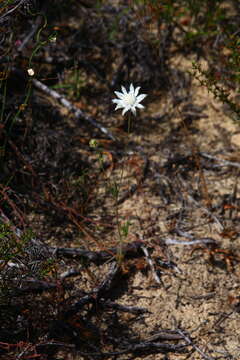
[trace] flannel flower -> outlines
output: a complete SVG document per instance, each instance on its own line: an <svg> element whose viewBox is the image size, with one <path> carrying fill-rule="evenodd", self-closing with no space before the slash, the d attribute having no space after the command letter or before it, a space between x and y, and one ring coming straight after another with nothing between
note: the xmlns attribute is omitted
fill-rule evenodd
<svg viewBox="0 0 240 360"><path fill-rule="evenodd" d="M140 89L141 88L137 86L135 90L133 84L131 84L129 88L129 93L124 86L121 87L122 93L117 91L113 92L117 95L118 99L113 99L112 102L116 104L116 106L115 110L123 108L122 115L124 115L127 111L131 110L131 111L135 116L136 114L136 108L137 108L141 109L145 107L139 103L147 96L146 94L142 94L138 95Z"/></svg>

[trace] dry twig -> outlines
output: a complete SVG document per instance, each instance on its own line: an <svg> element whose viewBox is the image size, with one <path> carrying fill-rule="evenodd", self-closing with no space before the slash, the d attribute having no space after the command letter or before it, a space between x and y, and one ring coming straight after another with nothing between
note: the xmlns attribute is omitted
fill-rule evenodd
<svg viewBox="0 0 240 360"><path fill-rule="evenodd" d="M205 158L212 160L214 160L218 162L223 166L229 166L233 167L240 168L240 163L229 161L222 159L219 158L204 152L200 152L200 155Z"/></svg>
<svg viewBox="0 0 240 360"><path fill-rule="evenodd" d="M112 133L103 126L95 121L94 119L87 115L83 113L80 109L75 106L68 100L65 97L54 90L51 89L47 86L38 80L37 79L33 79L32 81L34 86L38 89L57 100L60 104L67 108L69 112L73 113L76 117L78 119L84 120L85 121L89 123L93 126L97 128L109 138L114 141L116 141L115 137L112 134Z"/></svg>
<svg viewBox="0 0 240 360"><path fill-rule="evenodd" d="M204 359L209 360L216 360L213 357L209 356L202 351L197 345L195 345L191 338L184 332L180 329L175 330L179 333L186 342L188 345L192 346L194 350L198 352Z"/></svg>

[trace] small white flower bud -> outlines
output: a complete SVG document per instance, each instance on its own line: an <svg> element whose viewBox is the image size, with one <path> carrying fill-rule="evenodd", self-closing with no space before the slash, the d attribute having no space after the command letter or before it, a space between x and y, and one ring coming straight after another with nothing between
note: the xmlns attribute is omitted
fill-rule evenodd
<svg viewBox="0 0 240 360"><path fill-rule="evenodd" d="M27 71L29 76L34 76L34 74L35 74L33 69L31 68L30 67Z"/></svg>
<svg viewBox="0 0 240 360"><path fill-rule="evenodd" d="M89 142L89 146L92 148L94 148L98 147L98 141L95 139L91 139Z"/></svg>

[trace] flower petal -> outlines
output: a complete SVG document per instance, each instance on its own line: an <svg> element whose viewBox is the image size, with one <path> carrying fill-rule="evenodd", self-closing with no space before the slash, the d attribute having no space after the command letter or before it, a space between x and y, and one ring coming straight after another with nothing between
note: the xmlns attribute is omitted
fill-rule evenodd
<svg viewBox="0 0 240 360"><path fill-rule="evenodd" d="M141 95L137 96L136 100L138 103L142 101L147 95L148 94L139 94Z"/></svg>
<svg viewBox="0 0 240 360"><path fill-rule="evenodd" d="M114 92L121 100L124 96L124 94L120 92L116 91Z"/></svg>
<svg viewBox="0 0 240 360"><path fill-rule="evenodd" d="M135 117L136 115L136 108L134 107L132 107L131 110L134 115Z"/></svg>
<svg viewBox="0 0 240 360"><path fill-rule="evenodd" d="M131 83L129 88L129 92L132 93L134 93L134 87L132 83Z"/></svg>
<svg viewBox="0 0 240 360"><path fill-rule="evenodd" d="M142 104L136 104L135 106L138 108L142 109L145 108Z"/></svg>
<svg viewBox="0 0 240 360"><path fill-rule="evenodd" d="M129 105L127 108L126 106L122 112L122 116L123 115L128 111L130 110L130 109Z"/></svg>
<svg viewBox="0 0 240 360"><path fill-rule="evenodd" d="M123 86L121 86L122 91L124 95L127 94L126 88Z"/></svg>
<svg viewBox="0 0 240 360"><path fill-rule="evenodd" d="M117 110L122 108L125 107L121 105L123 104L117 104L114 110Z"/></svg>
<svg viewBox="0 0 240 360"><path fill-rule="evenodd" d="M138 92L139 94L140 87L137 87L135 90L134 94L137 98Z"/></svg>

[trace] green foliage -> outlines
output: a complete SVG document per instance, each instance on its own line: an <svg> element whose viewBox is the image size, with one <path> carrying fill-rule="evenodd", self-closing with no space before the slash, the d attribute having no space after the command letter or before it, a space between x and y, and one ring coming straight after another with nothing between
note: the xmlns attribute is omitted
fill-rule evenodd
<svg viewBox="0 0 240 360"><path fill-rule="evenodd" d="M130 221L126 221L125 223L121 225L121 236L126 238L127 237L129 233L129 229L131 225L131 222Z"/></svg>
<svg viewBox="0 0 240 360"><path fill-rule="evenodd" d="M83 72L79 69L77 65L74 66L74 67L67 72L63 81L51 87L54 89L64 89L66 93L68 98L78 100L80 99L82 90L85 87L86 83L85 78Z"/></svg>
<svg viewBox="0 0 240 360"><path fill-rule="evenodd" d="M239 119L240 111L238 104L234 102L232 95L232 90L240 91L240 45L237 16L237 7L234 2L228 3L223 0L168 0L158 1L152 0L130 2L137 6L139 12L143 15L147 15L151 17L151 26L155 22L158 28L157 36L160 40L164 35L166 30L165 25L169 26L172 32L172 36L176 36L177 40L176 44L178 49L185 52L195 54L199 59L202 55L207 61L208 66L207 70L203 70L201 64L196 61L193 64L193 70L191 74L199 81L202 86L207 87L208 91L212 93L216 99L227 105L232 112L235 119ZM159 41L151 42L159 47Z"/></svg>
<svg viewBox="0 0 240 360"><path fill-rule="evenodd" d="M115 200L116 201L118 200L119 192L119 187L117 183L118 182L113 181L115 182L112 185L111 183L110 189L109 189L112 196Z"/></svg>
<svg viewBox="0 0 240 360"><path fill-rule="evenodd" d="M4 1L0 2L0 9L3 9L10 5L12 5L14 2L14 0L2 0Z"/></svg>
<svg viewBox="0 0 240 360"><path fill-rule="evenodd" d="M4 302L11 291L11 283L14 278L16 282L20 282L22 275L21 274L19 278L13 268L8 269L7 263L10 261L13 263L15 262L17 263L23 254L24 250L29 238L29 234L25 233L19 238L14 232L9 225L1 224L0 227L0 300Z"/></svg>
<svg viewBox="0 0 240 360"><path fill-rule="evenodd" d="M29 230L24 231L19 237L10 225L2 224L0 226L0 302L5 302L10 295L14 297L15 291L21 284L24 279L35 277L34 278L42 279L55 269L55 259L49 257L49 254L44 253L43 249L39 246L35 245L31 242L34 237L33 231Z"/></svg>
<svg viewBox="0 0 240 360"><path fill-rule="evenodd" d="M0 227L0 260L6 262L10 260L14 261L15 260L16 260L18 256L23 254L23 250L30 238L31 238L32 234L30 231L23 233L23 234L19 239L16 235L11 229L9 225L1 224Z"/></svg>
<svg viewBox="0 0 240 360"><path fill-rule="evenodd" d="M233 119L235 119L240 120L240 109L239 105L235 103L231 96L230 90L227 89L222 86L224 85L220 85L216 76L216 74L211 72L211 70L203 70L200 64L193 62L192 67L193 65L193 76L198 80L200 84L208 89L208 91L212 93L216 99L220 101L224 104L228 105L233 114Z"/></svg>

